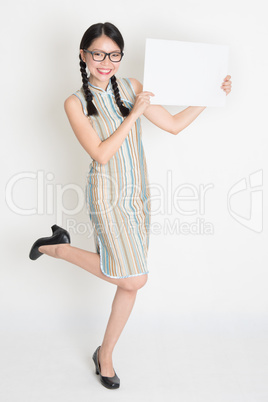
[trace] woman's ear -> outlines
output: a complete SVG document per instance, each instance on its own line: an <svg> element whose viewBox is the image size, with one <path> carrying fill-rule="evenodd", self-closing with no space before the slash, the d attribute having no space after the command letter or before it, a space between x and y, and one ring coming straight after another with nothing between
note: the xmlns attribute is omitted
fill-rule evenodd
<svg viewBox="0 0 268 402"><path fill-rule="evenodd" d="M84 55L84 52L81 48L80 50L80 54L83 61L84 62L86 63Z"/></svg>

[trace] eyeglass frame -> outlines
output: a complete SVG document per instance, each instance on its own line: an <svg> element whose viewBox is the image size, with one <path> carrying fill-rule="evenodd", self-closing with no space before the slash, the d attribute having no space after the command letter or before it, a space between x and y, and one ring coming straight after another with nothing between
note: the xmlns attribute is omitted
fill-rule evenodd
<svg viewBox="0 0 268 402"><path fill-rule="evenodd" d="M114 51L114 52L107 53L103 51L90 51L86 49L84 49L82 50L88 53L92 54L92 56L93 60L97 62L101 62L105 60L108 55L110 60L110 61L114 63L120 62L121 61L123 56L124 56L124 53L122 52L118 52ZM121 59L117 61L112 61L110 55L114 53L118 53L121 54ZM94 53L104 53L105 55L103 59L101 60L95 60L94 57Z"/></svg>

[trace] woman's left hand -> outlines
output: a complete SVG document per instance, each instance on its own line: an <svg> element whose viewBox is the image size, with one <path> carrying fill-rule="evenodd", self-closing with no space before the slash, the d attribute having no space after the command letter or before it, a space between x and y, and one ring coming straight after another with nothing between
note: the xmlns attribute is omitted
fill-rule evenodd
<svg viewBox="0 0 268 402"><path fill-rule="evenodd" d="M232 82L230 80L231 76L229 75L227 75L224 79L221 87L225 92L227 96L231 91L231 84Z"/></svg>

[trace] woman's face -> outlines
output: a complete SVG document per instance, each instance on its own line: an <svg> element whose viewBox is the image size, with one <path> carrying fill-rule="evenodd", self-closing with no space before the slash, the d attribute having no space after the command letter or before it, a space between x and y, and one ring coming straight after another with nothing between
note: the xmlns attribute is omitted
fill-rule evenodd
<svg viewBox="0 0 268 402"><path fill-rule="evenodd" d="M93 60L92 54L84 52L82 49L80 51L83 61L86 62L90 75L89 80L91 84L99 87L105 90L107 88L110 78L117 73L121 62L111 62L108 55L102 62ZM111 39L105 35L102 36L94 40L91 44L87 50L92 51L102 51L107 53L114 52L121 52L119 46Z"/></svg>

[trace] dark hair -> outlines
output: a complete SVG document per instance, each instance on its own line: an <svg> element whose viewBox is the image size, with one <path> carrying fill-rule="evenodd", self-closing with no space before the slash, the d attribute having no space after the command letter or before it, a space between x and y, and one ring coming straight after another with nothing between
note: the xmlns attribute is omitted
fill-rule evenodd
<svg viewBox="0 0 268 402"><path fill-rule="evenodd" d="M87 29L82 38L80 45L80 49L87 49L91 44L94 40L98 38L104 34L114 41L119 47L122 52L124 48L124 41L122 36L118 28L111 23L106 22L104 23L99 23L92 25ZM82 59L81 54L79 54L80 62L80 69L82 77L83 87L85 98L87 103L87 107L88 115L98 115L98 112L93 102L93 95L89 88L88 83L88 77L86 71L86 63ZM116 102L121 112L124 117L128 115L130 111L128 108L123 105L119 92L117 81L115 75L111 76L111 81L115 97Z"/></svg>

